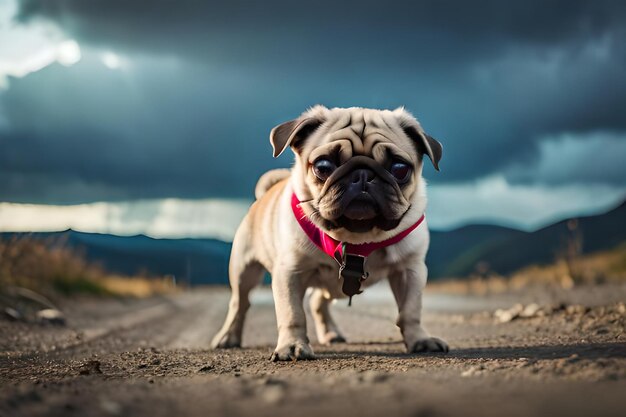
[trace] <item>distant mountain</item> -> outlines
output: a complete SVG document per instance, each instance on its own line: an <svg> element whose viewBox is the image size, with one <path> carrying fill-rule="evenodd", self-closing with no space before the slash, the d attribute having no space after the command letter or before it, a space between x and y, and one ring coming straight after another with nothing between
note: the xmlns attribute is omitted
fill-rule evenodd
<svg viewBox="0 0 626 417"><path fill-rule="evenodd" d="M488 270L502 274L510 273L531 264L546 264L554 262L557 256L563 253L569 240L577 236L581 239L583 254L613 248L626 240L626 201L619 206L605 214L567 219L533 232L527 232L496 226L468 226L448 232L432 232L430 249L427 260L431 277L467 276L476 270L479 265Z"/></svg>
<svg viewBox="0 0 626 417"><path fill-rule="evenodd" d="M52 242L64 243L81 251L89 261L97 263L110 272L131 275L146 273L150 275L174 275L179 282L183 281L193 285L206 284L220 284L227 283L228 259L232 244L214 239L156 239L141 235L125 237L105 234L85 233L69 230L62 232L40 233L1 233L0 237L9 237L15 235L27 235L39 239L48 239Z"/></svg>
<svg viewBox="0 0 626 417"><path fill-rule="evenodd" d="M430 277L444 277L465 275L468 263L473 267L477 256L495 249L501 244L515 238L525 235L525 232L515 229L492 225L469 225L450 231L431 231L431 239L430 246L427 256L427 263Z"/></svg>
<svg viewBox="0 0 626 417"><path fill-rule="evenodd" d="M626 240L626 202L604 214L577 218L575 231L569 230L568 223L572 226L572 219L567 219L533 232L528 232L492 225L470 225L446 232L432 231L430 248L427 258L430 278L467 276L476 271L478 266L497 273L506 274L532 264L551 264L558 254L563 252L568 239L574 234L581 236L583 253L613 248ZM172 275L193 285L206 284L228 284L228 260L232 244L214 239L155 239L142 235L126 237L103 234L84 233L69 230L64 232L25 234L36 238L66 241L68 245L80 249L90 261L100 263L107 271L129 275L145 272L152 275ZM21 233L0 233L0 238L6 238Z"/></svg>

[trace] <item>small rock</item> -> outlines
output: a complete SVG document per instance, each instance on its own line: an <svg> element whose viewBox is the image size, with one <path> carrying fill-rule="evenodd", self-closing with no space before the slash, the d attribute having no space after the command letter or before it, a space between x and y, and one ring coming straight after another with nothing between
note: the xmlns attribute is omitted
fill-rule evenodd
<svg viewBox="0 0 626 417"><path fill-rule="evenodd" d="M498 322L502 323L506 323L511 321L519 317L521 312L523 312L524 308L522 304L516 304L510 308L505 310L503 309L499 309L495 311L494 315Z"/></svg>
<svg viewBox="0 0 626 417"><path fill-rule="evenodd" d="M210 364L209 364L200 368L197 372L209 372L213 370L214 368L214 366Z"/></svg>
<svg viewBox="0 0 626 417"><path fill-rule="evenodd" d="M36 317L37 321L42 324L58 325L62 326L66 324L66 320L64 314L60 311L56 309L50 309L44 309L37 312Z"/></svg>
<svg viewBox="0 0 626 417"><path fill-rule="evenodd" d="M543 316L546 314L539 305L535 303L532 303L526 306L518 303L508 309L499 309L495 311L494 316L498 322L502 323L506 323L514 320L520 318L529 318Z"/></svg>
<svg viewBox="0 0 626 417"><path fill-rule="evenodd" d="M583 314L587 313L590 309L584 306L580 305L570 305L566 307L566 313L569 315L574 315Z"/></svg>
<svg viewBox="0 0 626 417"><path fill-rule="evenodd" d="M528 305L520 312L519 316L525 318L529 318L537 316L541 309L541 308L538 304L534 303Z"/></svg>
<svg viewBox="0 0 626 417"><path fill-rule="evenodd" d="M3 317L11 321L18 321L23 319L22 313L21 315L20 312L13 308L9 307L5 307L3 310Z"/></svg>
<svg viewBox="0 0 626 417"><path fill-rule="evenodd" d="M94 360L90 360L82 365L79 369L79 374L81 375L85 375L102 374L101 365L100 361Z"/></svg>

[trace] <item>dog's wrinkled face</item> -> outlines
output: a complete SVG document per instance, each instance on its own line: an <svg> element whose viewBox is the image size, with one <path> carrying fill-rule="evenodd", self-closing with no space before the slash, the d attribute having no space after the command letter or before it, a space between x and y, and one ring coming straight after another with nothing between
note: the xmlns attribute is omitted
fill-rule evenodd
<svg viewBox="0 0 626 417"><path fill-rule="evenodd" d="M377 229L387 231L395 229L411 207L411 198L417 190L421 176L423 155L428 155L437 170L442 148L438 142L424 133L416 120L402 108L393 111L356 108L340 108L328 109L322 106L317 106L302 114L298 119L280 125L272 130L271 139L276 157L289 145L296 153L295 177L298 182L299 198L306 203L303 207L312 220L321 228L328 231L344 229L354 233L367 233Z"/></svg>

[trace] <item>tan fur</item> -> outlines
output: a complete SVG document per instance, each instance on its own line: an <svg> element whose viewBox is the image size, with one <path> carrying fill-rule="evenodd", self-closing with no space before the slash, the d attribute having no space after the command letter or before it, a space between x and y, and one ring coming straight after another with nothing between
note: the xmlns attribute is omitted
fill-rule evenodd
<svg viewBox="0 0 626 417"><path fill-rule="evenodd" d="M290 170L286 169L275 169L267 172L260 177L255 188L255 196L258 201L272 186L284 179L289 177L291 174Z"/></svg>
<svg viewBox="0 0 626 417"><path fill-rule="evenodd" d="M343 298L337 263L313 245L297 223L290 205L291 195L295 192L312 221L341 197L336 193L323 194L325 185L315 178L310 166L318 156L337 152L343 163L358 155L367 156L383 166L390 154L400 156L414 165L413 176L402 188L398 200L388 201L390 213L399 213L399 224L392 230L375 229L358 233L342 228L325 231L336 239L354 244L384 240L409 227L423 214L426 206L425 182L422 178L422 155L416 151L416 146L403 130L408 122L419 133L423 132L415 119L403 109L387 111L356 108L346 109L330 109L317 105L299 118L272 130L272 144L277 155L283 151L280 147L295 146L296 162L287 179L285 170L268 172L260 179L255 192L258 198L241 224L234 239L229 270L232 290L229 312L223 327L213 340L213 346L223 348L240 346L245 315L249 306L248 293L260 281L265 270L271 273L279 336L273 360L305 359L314 357L306 332L306 321L302 301L307 288L314 287L310 300L318 341L324 343L342 341L343 337L330 314L329 303L334 298ZM425 221L421 226L397 244L373 252L366 262L370 276L363 284L362 289L384 278L388 279L399 308L398 323L409 351L436 350L448 351L446 343L429 335L421 324L421 294L426 281L427 270L424 261L429 241L427 225ZM304 138L298 137L298 126L320 126Z"/></svg>

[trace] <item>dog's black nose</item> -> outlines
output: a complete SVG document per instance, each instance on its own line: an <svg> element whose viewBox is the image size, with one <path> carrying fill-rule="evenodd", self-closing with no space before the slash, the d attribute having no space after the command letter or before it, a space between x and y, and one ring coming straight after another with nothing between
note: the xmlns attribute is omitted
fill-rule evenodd
<svg viewBox="0 0 626 417"><path fill-rule="evenodd" d="M351 175L351 179L353 184L358 184L364 187L366 183L370 182L374 179L375 175L374 171L370 169L363 168L357 169L353 171Z"/></svg>

